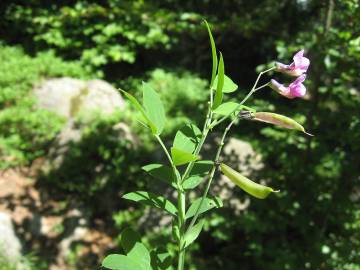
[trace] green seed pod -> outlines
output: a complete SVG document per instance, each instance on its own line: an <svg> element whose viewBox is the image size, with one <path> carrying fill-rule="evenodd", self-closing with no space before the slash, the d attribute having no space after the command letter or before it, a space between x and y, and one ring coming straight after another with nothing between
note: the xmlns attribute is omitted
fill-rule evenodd
<svg viewBox="0 0 360 270"><path fill-rule="evenodd" d="M253 120L264 122L276 125L284 128L297 130L302 132L310 136L314 136L311 134L306 132L304 128L304 127L294 120L288 117L279 114L267 112L257 112L253 114Z"/></svg>
<svg viewBox="0 0 360 270"><path fill-rule="evenodd" d="M270 193L275 192L280 192L278 191L274 191L272 188L256 183L249 179L245 177L233 169L226 165L222 163L221 162L220 167L220 168L223 174L242 189L249 194L259 199L265 199Z"/></svg>

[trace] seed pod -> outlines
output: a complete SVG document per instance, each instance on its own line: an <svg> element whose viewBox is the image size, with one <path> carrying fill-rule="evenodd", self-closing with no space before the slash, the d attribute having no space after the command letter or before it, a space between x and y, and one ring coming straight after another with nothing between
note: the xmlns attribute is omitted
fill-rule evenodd
<svg viewBox="0 0 360 270"><path fill-rule="evenodd" d="M258 112L254 113L254 118L251 119L254 120L268 123L276 125L284 128L297 130L302 132L310 136L314 136L313 135L305 131L304 127L294 120L288 117L279 114L267 112Z"/></svg>
<svg viewBox="0 0 360 270"><path fill-rule="evenodd" d="M249 179L245 177L233 169L226 165L222 163L221 162L220 167L220 168L223 174L242 189L249 194L259 199L265 199L270 193L275 192L280 192L278 191L274 191L272 188L256 183Z"/></svg>

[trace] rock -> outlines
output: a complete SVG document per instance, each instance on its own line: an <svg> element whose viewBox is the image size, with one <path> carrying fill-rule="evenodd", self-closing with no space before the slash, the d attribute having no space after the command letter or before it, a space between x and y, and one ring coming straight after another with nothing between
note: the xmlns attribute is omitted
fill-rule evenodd
<svg viewBox="0 0 360 270"><path fill-rule="evenodd" d="M20 242L15 233L11 218L10 216L4 213L0 213L0 258L5 259L5 262L12 266L14 266L17 270L21 270L28 269L26 265L22 260L21 250L21 246Z"/></svg>
<svg viewBox="0 0 360 270"><path fill-rule="evenodd" d="M70 148L76 144L81 143L83 131L93 120L100 117L112 115L114 113L125 108L125 103L119 92L112 86L108 83L102 80L93 80L87 81L65 77L63 78L57 78L44 81L32 90L37 100L38 107L44 109L51 111L65 118L66 122L61 130L51 144L47 161L45 161L41 169L46 172L60 168ZM119 140L127 140L135 143L135 139L127 125L123 123L118 123L113 128L115 136L119 136Z"/></svg>
<svg viewBox="0 0 360 270"><path fill-rule="evenodd" d="M234 138L230 138L225 145L223 150L223 154L224 160L228 163L232 163L233 168L240 171L245 175L250 175L254 171L259 170L263 168L263 164L261 161L261 156L254 151L250 143Z"/></svg>
<svg viewBox="0 0 360 270"><path fill-rule="evenodd" d="M124 108L124 101L118 91L107 82L100 80L95 80L85 81L77 79L64 77L46 80L34 88L33 92L37 99L39 107L56 113L68 119L72 119L82 112L90 113L94 111L105 115L113 114L116 110Z"/></svg>

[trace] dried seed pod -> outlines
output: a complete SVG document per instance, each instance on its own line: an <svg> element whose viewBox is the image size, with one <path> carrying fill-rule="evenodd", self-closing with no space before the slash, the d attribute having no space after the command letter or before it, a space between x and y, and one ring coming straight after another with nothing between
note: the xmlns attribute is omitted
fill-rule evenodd
<svg viewBox="0 0 360 270"><path fill-rule="evenodd" d="M225 164L221 163L220 168L223 174L242 189L249 194L259 199L265 199L270 193L275 192L280 192L278 191L274 191L272 188L256 183L242 175L236 171Z"/></svg>
<svg viewBox="0 0 360 270"><path fill-rule="evenodd" d="M297 130L302 132L310 136L314 136L313 135L305 131L304 127L294 120L288 117L279 114L267 112L257 112L255 113L254 114L254 118L252 118L252 120L264 122L276 125L284 128Z"/></svg>

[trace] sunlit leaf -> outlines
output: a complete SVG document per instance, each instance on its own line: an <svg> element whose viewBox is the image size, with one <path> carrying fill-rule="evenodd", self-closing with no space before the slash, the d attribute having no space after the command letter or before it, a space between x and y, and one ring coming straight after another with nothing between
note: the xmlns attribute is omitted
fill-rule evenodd
<svg viewBox="0 0 360 270"><path fill-rule="evenodd" d="M151 131L152 130L156 129L155 125L152 122L147 115L144 109L134 96L120 89L120 90L128 99L135 108L140 112L144 122L146 123L142 123L150 127Z"/></svg>
<svg viewBox="0 0 360 270"><path fill-rule="evenodd" d="M195 142L192 141L191 138L185 135L182 130L179 130L176 134L174 139L173 146L174 147L178 149L182 150L186 152L193 153L193 150L194 152L196 146Z"/></svg>
<svg viewBox="0 0 360 270"><path fill-rule="evenodd" d="M236 91L238 89L238 85L233 82L231 78L226 75L224 75L224 78L223 93L230 93ZM217 89L218 79L217 75L216 77L213 84L212 88L215 90Z"/></svg>
<svg viewBox="0 0 360 270"><path fill-rule="evenodd" d="M167 183L175 187L176 189L176 177L173 171L173 169L165 165L161 164L149 164L141 168L155 178Z"/></svg>
<svg viewBox="0 0 360 270"><path fill-rule="evenodd" d="M152 130L153 134L158 135L160 135L164 127L166 119L165 115L165 111L161 100L160 97L156 91L151 88L149 84L143 82L143 103L146 115L148 117L155 127L155 130L153 127Z"/></svg>
<svg viewBox="0 0 360 270"><path fill-rule="evenodd" d="M206 197L208 198L204 198L202 205L201 203L201 208L199 209L198 214L204 213L205 212L214 208L219 208L223 206L223 204L220 198L216 197L212 198ZM202 198L198 198L193 202L189 208L186 213L186 218L188 218L193 217L196 213L196 212L199 207Z"/></svg>
<svg viewBox="0 0 360 270"><path fill-rule="evenodd" d="M216 46L212 35L211 30L206 20L204 20L205 24L207 28L210 40L212 56L212 72L210 84L210 87L212 87L214 83L215 75L216 77L217 65L217 57Z"/></svg>
<svg viewBox="0 0 360 270"><path fill-rule="evenodd" d="M217 114L225 116L230 115L235 109L237 113L238 112L242 109L242 106L239 106L239 104L235 102L227 102L222 104L213 111L216 115Z"/></svg>
<svg viewBox="0 0 360 270"><path fill-rule="evenodd" d="M139 234L133 230L129 228L126 228L121 234L120 242L121 246L124 250L128 257L132 259L138 263L140 266L141 264L141 269L146 270L150 269L151 265L150 264L151 260L150 258L150 254L146 247L141 243L141 238Z"/></svg>
<svg viewBox="0 0 360 270"><path fill-rule="evenodd" d="M112 255L108 255L104 260L103 259L102 266L109 269L118 270L129 270L142 269L141 265L136 261L135 260L124 255L116 254L110 254Z"/></svg>
<svg viewBox="0 0 360 270"><path fill-rule="evenodd" d="M198 160L199 158L198 156L188 152L172 147L171 150L171 154L173 161L176 166L181 165L183 165L190 162Z"/></svg>
<svg viewBox="0 0 360 270"><path fill-rule="evenodd" d="M129 193L123 195L124 200L125 199L132 200L132 201L139 202L145 205L147 205L161 209L173 215L176 215L177 211L177 209L174 205L173 203L163 197L149 192L143 191L137 191Z"/></svg>
<svg viewBox="0 0 360 270"><path fill-rule="evenodd" d="M213 165L212 161L205 160L201 160L194 163L193 169L192 169L190 174L189 177L184 180L182 186L185 189L192 189L199 185L203 180L207 173L209 172Z"/></svg>
<svg viewBox="0 0 360 270"><path fill-rule="evenodd" d="M224 77L224 63L222 54L220 52L220 59L218 69L218 76L217 74L218 80L217 87L216 89L215 96L212 109L214 110L215 109L222 103L223 95Z"/></svg>

